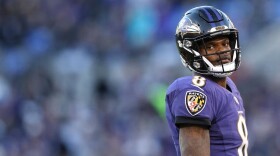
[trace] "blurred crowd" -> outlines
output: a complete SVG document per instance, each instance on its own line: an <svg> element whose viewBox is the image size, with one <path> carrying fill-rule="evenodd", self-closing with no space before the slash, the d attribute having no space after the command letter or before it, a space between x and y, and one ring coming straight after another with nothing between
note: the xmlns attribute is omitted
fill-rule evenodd
<svg viewBox="0 0 280 156"><path fill-rule="evenodd" d="M265 1L257 0L215 1L173 0L0 0L0 141L0 156L171 156L175 156L175 151L164 114L164 96L166 87L177 77L191 74L181 63L175 46L174 35L177 24L185 11L193 7L201 5L213 5L228 14L240 32L240 40L244 56L241 69L232 76L243 96L246 109L249 134L249 155L260 156L268 155L275 156L280 152L280 137L278 136L280 111L279 101L280 83L279 78L271 84L263 75L252 70L252 65L246 64L246 59L254 59L254 52L246 51L246 47L257 32L276 22L280 22L280 1L274 0ZM270 66L277 71L279 66ZM254 45L262 46L264 43Z"/></svg>

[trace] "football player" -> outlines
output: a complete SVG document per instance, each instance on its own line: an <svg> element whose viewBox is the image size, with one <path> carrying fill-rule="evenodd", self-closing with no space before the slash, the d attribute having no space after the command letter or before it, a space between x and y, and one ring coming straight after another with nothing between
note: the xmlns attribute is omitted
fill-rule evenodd
<svg viewBox="0 0 280 156"><path fill-rule="evenodd" d="M234 83L229 77L240 65L241 53L239 45L238 31L225 13L211 6L200 6L187 11L179 23L176 30L176 44L183 64L195 73L193 76L188 76L179 78L172 83L169 87L166 94L166 115L176 150L178 156L247 156L248 140L248 134L245 121L245 112L242 99L238 90Z"/></svg>

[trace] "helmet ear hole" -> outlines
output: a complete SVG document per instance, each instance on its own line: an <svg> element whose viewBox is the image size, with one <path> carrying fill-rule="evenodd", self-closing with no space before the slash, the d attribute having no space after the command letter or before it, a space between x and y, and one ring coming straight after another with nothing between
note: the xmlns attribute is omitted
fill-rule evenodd
<svg viewBox="0 0 280 156"><path fill-rule="evenodd" d="M191 47L193 45L191 41L189 40L184 40L183 42L183 46L187 48Z"/></svg>
<svg viewBox="0 0 280 156"><path fill-rule="evenodd" d="M193 62L193 66L198 69L201 68L201 63L197 62Z"/></svg>

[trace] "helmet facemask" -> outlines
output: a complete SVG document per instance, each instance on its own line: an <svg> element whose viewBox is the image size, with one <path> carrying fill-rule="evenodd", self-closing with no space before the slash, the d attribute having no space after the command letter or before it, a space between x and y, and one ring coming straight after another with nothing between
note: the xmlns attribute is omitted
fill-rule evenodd
<svg viewBox="0 0 280 156"><path fill-rule="evenodd" d="M203 36L192 39L188 39L186 38L184 39L182 44L181 45L184 50L184 53L181 52L181 57L183 64L189 68L190 69L196 72L201 74L212 75L216 77L226 77L231 75L233 71L237 70L239 66L240 62L240 52L238 38L238 33L236 30L232 29L227 29L225 30L217 31ZM230 50L222 51L209 54L207 51L205 43L210 40L219 36L226 36L229 40ZM217 55L218 59L217 63L213 64L214 63L208 60L207 57L215 56L213 55ZM222 62L224 56L222 55L229 55L230 52L230 61L225 63ZM201 48L204 48L205 54L201 54L200 51ZM190 53L189 55L186 53Z"/></svg>

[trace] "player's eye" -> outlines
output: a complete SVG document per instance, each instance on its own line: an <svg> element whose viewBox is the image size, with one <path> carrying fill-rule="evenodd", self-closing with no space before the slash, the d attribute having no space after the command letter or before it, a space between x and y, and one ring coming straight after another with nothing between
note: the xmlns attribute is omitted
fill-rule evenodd
<svg viewBox="0 0 280 156"><path fill-rule="evenodd" d="M229 47L229 40L226 40L224 43L225 48L226 47Z"/></svg>
<svg viewBox="0 0 280 156"><path fill-rule="evenodd" d="M210 44L206 46L207 50L213 50L214 48L215 47L211 44Z"/></svg>

